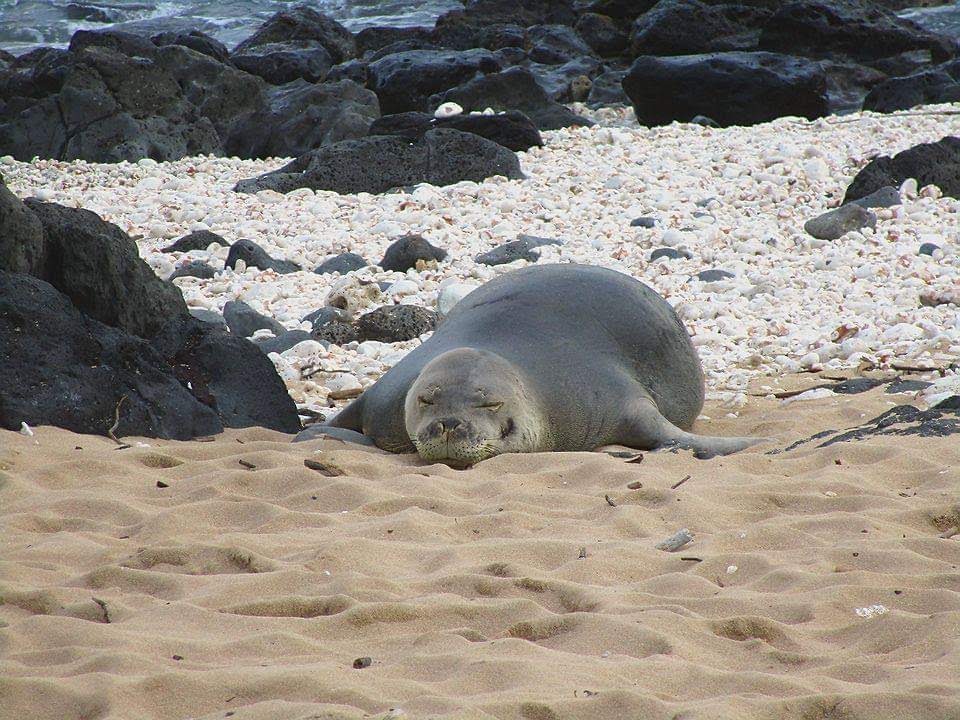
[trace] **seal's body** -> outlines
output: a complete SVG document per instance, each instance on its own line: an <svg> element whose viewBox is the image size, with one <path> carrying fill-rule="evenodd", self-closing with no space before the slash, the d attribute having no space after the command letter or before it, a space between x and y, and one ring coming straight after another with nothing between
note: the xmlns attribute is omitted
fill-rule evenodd
<svg viewBox="0 0 960 720"><path fill-rule="evenodd" d="M671 306L647 285L617 271L584 265L560 264L529 267L502 275L463 298L429 339L414 350L330 422L329 427L360 431L379 447L394 452L418 452L426 459L464 466L502 452L582 451L616 443L645 450L671 444L691 448L703 456L731 452L757 442L750 438L710 438L687 433L703 406L704 390L702 368L688 334Z"/></svg>

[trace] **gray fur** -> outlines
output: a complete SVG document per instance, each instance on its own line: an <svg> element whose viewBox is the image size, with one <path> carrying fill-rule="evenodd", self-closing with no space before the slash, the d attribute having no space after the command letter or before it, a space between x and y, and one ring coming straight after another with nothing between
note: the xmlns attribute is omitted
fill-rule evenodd
<svg viewBox="0 0 960 720"><path fill-rule="evenodd" d="M504 405L503 414L520 407L535 411L512 419L529 438L524 447L505 443L501 451L586 451L613 444L643 449L671 446L693 449L700 457L733 452L761 441L755 438L711 438L687 433L703 406L704 386L700 362L688 334L672 307L652 289L628 276L609 269L573 264L555 264L524 268L501 276L463 298L429 339L413 351L331 421L330 426L360 431L383 450L412 453L415 448L408 431L408 408L419 405L423 411L432 411L411 395L428 385L447 394L441 411L449 415L458 398L479 390L473 380L480 355L493 353L511 366L521 391ZM418 382L427 364L450 351L469 349L482 353L455 353L432 365ZM464 406L465 417L478 412L476 402ZM497 445L499 439L490 437L487 444ZM508 417L497 420L505 427Z"/></svg>

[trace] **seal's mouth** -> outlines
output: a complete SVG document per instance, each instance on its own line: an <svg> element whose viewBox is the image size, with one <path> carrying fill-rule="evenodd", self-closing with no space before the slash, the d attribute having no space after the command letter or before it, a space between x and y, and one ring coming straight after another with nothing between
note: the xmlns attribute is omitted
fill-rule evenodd
<svg viewBox="0 0 960 720"><path fill-rule="evenodd" d="M413 443L420 457L426 461L443 463L458 469L466 468L501 453L501 450L491 443L478 439L467 440L460 438L452 438L447 434L438 436L413 438Z"/></svg>

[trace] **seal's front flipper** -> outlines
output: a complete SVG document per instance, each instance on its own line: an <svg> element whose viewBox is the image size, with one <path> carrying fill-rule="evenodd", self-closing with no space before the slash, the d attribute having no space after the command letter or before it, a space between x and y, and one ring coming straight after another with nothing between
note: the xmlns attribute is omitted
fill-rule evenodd
<svg viewBox="0 0 960 720"><path fill-rule="evenodd" d="M621 436L617 442L639 449L648 450L674 447L692 450L695 456L701 459L730 454L769 440L768 438L748 437L718 437L698 435L681 430L663 417L654 403L649 398L639 398L631 402L622 419Z"/></svg>
<svg viewBox="0 0 960 720"><path fill-rule="evenodd" d="M363 412L365 397L362 393L359 397L354 400L324 425L324 427L341 428L345 428L362 434L363 428Z"/></svg>
<svg viewBox="0 0 960 720"><path fill-rule="evenodd" d="M374 446L373 440L359 432L353 430L325 425L316 424L308 427L296 435L292 442L300 442L324 438L327 437L343 441L370 446Z"/></svg>

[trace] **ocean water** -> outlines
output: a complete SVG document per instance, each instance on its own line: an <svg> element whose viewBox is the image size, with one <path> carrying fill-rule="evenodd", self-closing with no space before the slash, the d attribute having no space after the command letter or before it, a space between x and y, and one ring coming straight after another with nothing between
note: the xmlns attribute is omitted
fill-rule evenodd
<svg viewBox="0 0 960 720"><path fill-rule="evenodd" d="M279 10L300 4L302 0L76 0L0 0L0 48L18 55L36 47L65 45L75 30L113 28L133 31L142 34L153 34L168 30L202 30L222 41L230 48L248 36L268 17ZM408 26L431 25L442 12L462 6L458 0L308 0L309 5L337 19L353 31L375 25ZM898 13L934 31L960 39L960 0L955 3L935 8L909 9Z"/></svg>
<svg viewBox="0 0 960 720"><path fill-rule="evenodd" d="M230 48L248 36L267 18L279 10L302 4L302 0L113 0L0 0L0 48L17 55L39 46L64 46L76 30L113 28L149 34L170 30L199 29L217 38ZM306 4L337 19L352 31L375 25L405 26L430 25L445 11L463 6L456 0L311 0Z"/></svg>

